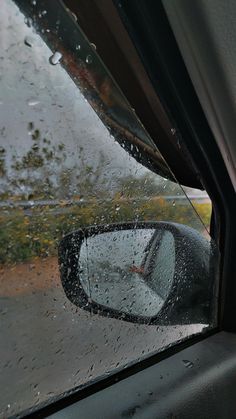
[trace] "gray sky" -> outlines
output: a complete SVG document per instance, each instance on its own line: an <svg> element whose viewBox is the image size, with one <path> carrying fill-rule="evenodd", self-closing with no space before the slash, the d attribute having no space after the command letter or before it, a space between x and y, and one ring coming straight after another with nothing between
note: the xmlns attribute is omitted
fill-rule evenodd
<svg viewBox="0 0 236 419"><path fill-rule="evenodd" d="M32 139L28 131L29 122L34 122L34 127L40 130L42 136L51 141L50 147L56 147L63 142L65 147L66 158L63 162L64 167L71 168L79 174L80 166L80 147L84 148L85 163L96 168L100 151L105 155L104 175L108 183L118 178L130 174L138 177L149 172L118 145L65 71L59 64L53 66L49 62L49 58L52 54L50 50L37 34L25 24L24 17L12 1L6 0L1 2L0 26L0 80L1 84L0 95L0 145L6 149L6 163L10 177L17 175L10 170L13 155L20 159L32 146ZM49 171L54 173L54 180L62 166L48 161ZM30 173L33 177L38 174ZM5 178L5 185L9 182ZM183 191L179 188L181 196ZM26 43L31 44L30 48Z"/></svg>
<svg viewBox="0 0 236 419"><path fill-rule="evenodd" d="M61 143L65 143L67 158L66 165L71 168L78 163L79 147L83 146L88 164L95 163L99 150L104 153L107 161L106 170L125 174L137 172L142 173L147 171L124 151L114 140L73 82L61 66L49 64L49 57L53 54L37 34L25 24L23 15L19 13L17 8L12 2L6 1L1 4L0 27L0 47L2 54L0 65L1 88L0 93L0 129L5 128L1 137L1 144L7 151L6 159L8 164L13 154L20 157L28 151L32 145L32 140L28 132L28 124L32 121L35 127L41 131L43 136L50 140L52 144L56 146ZM26 46L24 42L25 38L33 47Z"/></svg>

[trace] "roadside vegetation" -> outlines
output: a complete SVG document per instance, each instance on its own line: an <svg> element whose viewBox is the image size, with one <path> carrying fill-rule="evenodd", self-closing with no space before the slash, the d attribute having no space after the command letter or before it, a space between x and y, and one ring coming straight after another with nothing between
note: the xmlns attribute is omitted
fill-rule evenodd
<svg viewBox="0 0 236 419"><path fill-rule="evenodd" d="M12 209L4 211L0 217L0 264L11 264L26 261L36 257L45 257L57 255L58 244L61 238L66 234L72 231L89 225L104 224L127 221L172 221L192 226L199 230L200 224L193 212L193 210L189 204L179 205L168 202L161 198L152 198L145 202L141 201L132 202L121 199L118 194L115 198L109 202L100 202L95 198L88 203L74 206L65 207L64 203L56 207L51 208L46 206L42 209L32 209L30 216L25 214L24 209ZM210 202L202 204L195 204L197 210L205 224L209 225L211 206Z"/></svg>
<svg viewBox="0 0 236 419"><path fill-rule="evenodd" d="M108 224L117 222L140 221L172 221L188 225L202 232L204 228L186 198L181 201L166 199L171 196L184 195L179 186L148 171L140 176L132 174L118 178L111 173L103 172L106 165L105 157L102 152L96 156L95 165L88 164L82 146L79 150L78 162L76 167L68 167L66 151L64 144L52 145L49 139L43 136L31 121L28 125L28 132L32 140L32 147L20 158L14 154L10 166L6 162L6 153L4 148L0 147L0 174L2 178L3 188L0 192L0 201L6 203L1 207L0 218L0 265L13 264L30 260L34 258L53 256L57 255L58 243L64 235L72 231L89 225ZM205 225L209 226L211 210L210 202L193 204ZM32 202L32 207L16 206L19 201ZM33 202L46 199L49 203L39 207Z"/></svg>

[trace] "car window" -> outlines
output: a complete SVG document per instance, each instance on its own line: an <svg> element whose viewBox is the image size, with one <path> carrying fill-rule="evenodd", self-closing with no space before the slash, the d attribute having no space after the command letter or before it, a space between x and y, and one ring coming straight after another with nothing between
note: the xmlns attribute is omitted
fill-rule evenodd
<svg viewBox="0 0 236 419"><path fill-rule="evenodd" d="M173 176L150 138L131 109L114 106L113 90L107 81L101 81L103 99L112 113L104 118L101 107L95 111L96 102L82 82L90 79L94 61L89 54L84 55L83 64L78 64L76 80L61 66L65 58L60 50L51 51L41 38L49 28L35 30L30 19L25 17L11 0L2 0L0 20L0 79L1 83L0 98L0 171L1 175L0 194L0 305L1 327L0 361L1 373L0 416L7 417L48 402L78 387L99 379L195 334L201 333L215 326L215 299L216 281L204 286L209 288L210 313L202 320L188 321L164 325L152 324L148 321L128 321L122 316L106 317L81 307L68 297L63 287L58 259L58 247L62 239L72 232L85 227L123 223L170 222L190 226L205 242L210 243L209 229L212 203L205 192L188 189L186 195L182 187L174 182ZM133 231L130 226L128 230L104 232L82 243L79 269L85 293L102 305L106 305L106 283L100 280L98 289L86 273L89 268L97 277L106 275L113 284L113 294L109 293L110 308L123 310L125 314L150 317L164 304L171 287L164 279L166 275L173 276L176 255L173 245L175 230L153 233L152 227L144 231L140 228ZM116 124L122 125L126 119L127 112L132 115L130 131L119 131ZM154 171L154 160L160 163L162 176ZM131 283L138 291L131 293L126 285ZM119 282L125 270L127 282ZM156 259L152 256L157 245L158 253ZM81 44L77 44L77 54L81 53ZM41 10L41 17L46 16L47 10ZM163 260L163 270L159 273L159 267ZM147 308L143 301L150 299ZM187 320L189 309L185 309ZM150 154L145 158L145 150ZM201 265L205 263L202 255Z"/></svg>

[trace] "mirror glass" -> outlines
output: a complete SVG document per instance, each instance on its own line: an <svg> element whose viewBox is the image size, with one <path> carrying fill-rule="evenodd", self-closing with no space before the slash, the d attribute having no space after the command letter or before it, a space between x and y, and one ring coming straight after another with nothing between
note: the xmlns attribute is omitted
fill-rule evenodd
<svg viewBox="0 0 236 419"><path fill-rule="evenodd" d="M150 229L134 229L132 230L122 230L102 233L88 238L83 241L81 248L79 262L79 271L80 281L84 291L90 300L109 309L116 310L123 313L145 317L151 317L157 315L164 303L169 293L174 278L175 266L175 244L173 235L170 231Z"/></svg>

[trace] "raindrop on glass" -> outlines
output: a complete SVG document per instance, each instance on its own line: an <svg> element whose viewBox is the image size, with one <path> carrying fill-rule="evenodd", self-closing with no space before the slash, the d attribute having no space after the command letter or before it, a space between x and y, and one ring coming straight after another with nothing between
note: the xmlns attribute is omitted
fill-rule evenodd
<svg viewBox="0 0 236 419"><path fill-rule="evenodd" d="M92 56L91 55L87 55L86 60L85 60L87 64L91 64L92 62Z"/></svg>
<svg viewBox="0 0 236 419"><path fill-rule="evenodd" d="M62 57L62 54L60 52L56 51L49 59L50 64L55 65L59 63Z"/></svg>
<svg viewBox="0 0 236 419"><path fill-rule="evenodd" d="M32 19L29 17L28 17L24 19L25 24L29 27L33 26L32 25Z"/></svg>
<svg viewBox="0 0 236 419"><path fill-rule="evenodd" d="M183 362L186 368L192 368L194 366L193 362L192 362L188 360L184 360L181 362Z"/></svg>
<svg viewBox="0 0 236 419"><path fill-rule="evenodd" d="M28 106L33 107L39 104L40 102L39 101L35 99L32 99L28 101Z"/></svg>
<svg viewBox="0 0 236 419"><path fill-rule="evenodd" d="M47 11L45 10L41 11L43 12L39 12L38 17L41 18L47 14Z"/></svg>
<svg viewBox="0 0 236 419"><path fill-rule="evenodd" d="M33 38L32 38L28 36L27 35L24 39L24 44L29 47L32 47L33 45Z"/></svg>

